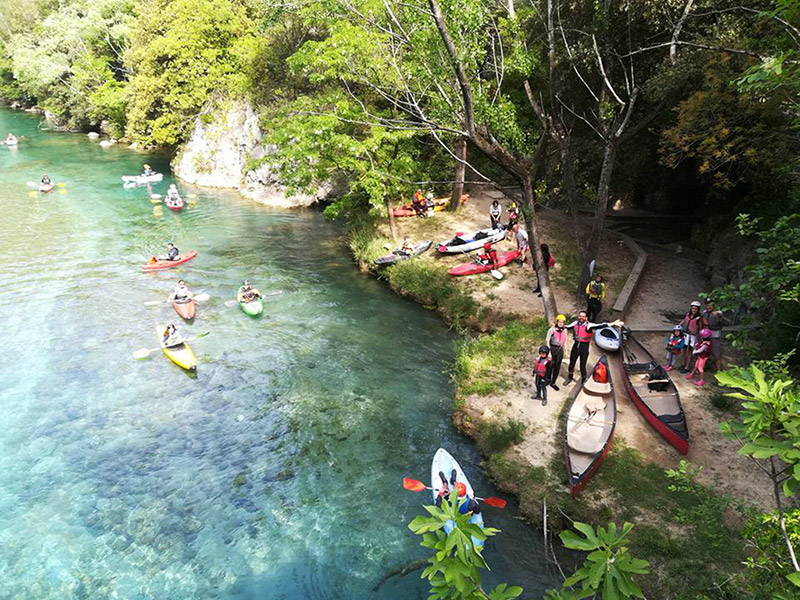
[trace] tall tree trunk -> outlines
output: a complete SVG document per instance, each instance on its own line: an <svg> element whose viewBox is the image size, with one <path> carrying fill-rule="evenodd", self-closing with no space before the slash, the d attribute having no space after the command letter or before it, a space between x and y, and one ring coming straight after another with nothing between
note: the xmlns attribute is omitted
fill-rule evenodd
<svg viewBox="0 0 800 600"><path fill-rule="evenodd" d="M464 192L464 186L468 148L466 138L461 137L456 140L454 147L454 153L457 157L455 173L455 183L452 194L449 211L458 211L461 205L461 198Z"/></svg>
<svg viewBox="0 0 800 600"><path fill-rule="evenodd" d="M775 457L770 457L771 476L773 483L773 490L777 509L779 516L779 522L782 534L787 545L792 564L795 571L800 571L800 566L798 563L790 538L786 529L785 518L781 498L781 487L778 481L779 477L775 464Z"/></svg>
<svg viewBox="0 0 800 600"><path fill-rule="evenodd" d="M389 200L388 195L385 200L385 204L387 212L387 216L389 220L390 230L393 241L397 244L399 242L393 210L390 199Z"/></svg>
<svg viewBox="0 0 800 600"><path fill-rule="evenodd" d="M519 177L522 187L522 200L526 210L526 214L530 216L524 220L529 239L533 261L533 269L537 275L546 319L549 323L553 323L558 313L555 297L550 282L548 269L544 262L539 246L540 240L534 207L535 203L534 184L532 177Z"/></svg>

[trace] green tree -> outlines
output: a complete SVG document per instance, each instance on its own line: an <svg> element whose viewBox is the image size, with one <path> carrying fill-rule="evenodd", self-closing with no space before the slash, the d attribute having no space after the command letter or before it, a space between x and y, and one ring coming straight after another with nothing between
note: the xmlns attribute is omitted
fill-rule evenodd
<svg viewBox="0 0 800 600"><path fill-rule="evenodd" d="M416 516L408 526L416 534L422 536L422 546L435 552L428 560L429 564L424 570L421 577L428 580L431 586L429 599L476 600L511 600L518 597L524 591L520 587L501 584L488 593L482 589L482 570L489 568L482 554L482 546L476 546L475 539L483 543L487 538L498 534L499 530L470 523L471 513L462 514L459 509L458 496L452 493L449 500L444 500L441 507L431 506L423 506L429 516ZM448 534L444 530L447 524L454 525Z"/></svg>
<svg viewBox="0 0 800 600"><path fill-rule="evenodd" d="M574 522L573 526L579 533L568 530L561 532L560 536L563 544L567 548L589 553L581 568L564 581L563 588L571 588L580 585L579 589L548 590L544 600L576 600L600 595L603 600L620 600L632 598L644 598L642 590L634 580L634 576L648 574L649 562L631 557L627 547L627 537L633 527L632 523L625 523L619 532L615 523L610 523L607 529L601 526L596 529L586 523Z"/></svg>
<svg viewBox="0 0 800 600"><path fill-rule="evenodd" d="M792 570L787 576L791 582L800 587L800 566L796 557L794 546L787 529L783 497L793 497L800 487L800 395L795 382L791 379L778 376L767 378L762 370L756 365L751 365L746 369L722 372L715 375L720 384L737 390L726 395L743 401L739 412L740 422L727 422L722 425L723 434L741 444L740 453L750 458L771 481L780 530L790 558Z"/></svg>
<svg viewBox="0 0 800 600"><path fill-rule="evenodd" d="M251 3L244 0L143 0L131 40L128 65L135 74L128 85L129 100L127 133L133 139L146 143L173 147L187 139L196 118L216 95L222 96L244 94L247 80L247 68L255 47L255 32Z"/></svg>

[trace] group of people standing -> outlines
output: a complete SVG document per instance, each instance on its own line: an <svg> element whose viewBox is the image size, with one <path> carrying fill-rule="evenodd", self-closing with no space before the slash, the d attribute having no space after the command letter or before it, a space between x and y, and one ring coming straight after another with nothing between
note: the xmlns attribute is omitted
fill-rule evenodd
<svg viewBox="0 0 800 600"><path fill-rule="evenodd" d="M693 301L681 322L675 325L667 341L667 352L665 370L670 371L674 369L682 362L678 372L687 373L686 377L699 386L705 385L704 376L706 365L709 359L713 359L715 368L718 372L721 368L721 343L724 320L723 313L716 308L712 298L705 298L705 309L701 311L701 302Z"/></svg>

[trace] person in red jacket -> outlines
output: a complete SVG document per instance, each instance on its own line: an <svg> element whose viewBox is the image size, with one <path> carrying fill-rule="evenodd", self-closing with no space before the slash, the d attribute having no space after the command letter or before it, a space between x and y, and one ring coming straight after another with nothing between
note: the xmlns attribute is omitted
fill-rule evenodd
<svg viewBox="0 0 800 600"><path fill-rule="evenodd" d="M580 357L580 368L582 381L587 380L587 374L586 367L590 345L592 337L591 330L602 327L609 326L608 322L596 324L588 321L586 310L581 310L578 315L578 319L564 327L568 330L572 330L574 340L570 355L570 359L568 367L568 377L564 380L563 385L569 385L573 380L573 372L576 363ZM616 324L621 323L616 320Z"/></svg>
<svg viewBox="0 0 800 600"><path fill-rule="evenodd" d="M696 371L698 374L698 378L692 382L699 387L705 385L704 376L705 365L712 352L711 332L708 328L704 328L699 333L700 340L697 344L693 352L696 357L695 365L691 372L685 377L688 379L693 379Z"/></svg>
<svg viewBox="0 0 800 600"><path fill-rule="evenodd" d="M559 314L556 319L556 323L547 331L546 342L550 349L550 354L552 362L550 385L554 390L558 391L557 379L560 373L560 370L564 355L564 349L567 341L566 318L564 314Z"/></svg>
<svg viewBox="0 0 800 600"><path fill-rule="evenodd" d="M549 354L549 346L543 345L539 349L539 355L534 363L533 372L536 391L535 400L541 400L543 406L547 405L547 389L551 374L552 363Z"/></svg>
<svg viewBox="0 0 800 600"><path fill-rule="evenodd" d="M681 325L685 334L684 364L680 371L682 373L687 373L694 355L693 351L698 343L698 336L700 331L707 326L707 325L700 311L701 303L698 301L693 301L690 305L690 309L681 322Z"/></svg>
<svg viewBox="0 0 800 600"><path fill-rule="evenodd" d="M497 270L498 268L498 258L496 249L493 248L491 242L486 242L483 246L484 253L478 256L475 262L484 265L492 264L492 269Z"/></svg>

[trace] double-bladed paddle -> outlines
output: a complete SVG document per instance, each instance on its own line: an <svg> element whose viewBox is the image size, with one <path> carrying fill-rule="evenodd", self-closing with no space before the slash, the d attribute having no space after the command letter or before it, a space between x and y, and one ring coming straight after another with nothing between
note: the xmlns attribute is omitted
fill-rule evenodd
<svg viewBox="0 0 800 600"><path fill-rule="evenodd" d="M152 352L157 351L162 349L160 345L158 348L149 349L143 348L138 350L133 353L134 358L138 360L141 359L147 358ZM207 335L211 332L206 331L184 341L184 343L198 339Z"/></svg>
<svg viewBox="0 0 800 600"><path fill-rule="evenodd" d="M403 478L403 487L409 491L420 492L427 490L434 490L434 488L425 485L423 482L408 478ZM484 498L476 497L477 500L481 500L486 504L498 508L505 508L507 501L496 497L490 497Z"/></svg>
<svg viewBox="0 0 800 600"><path fill-rule="evenodd" d="M210 295L206 293L200 293L192 298L197 302L201 302L209 300ZM157 306L167 302L172 302L168 299L166 300L148 301L144 302L144 306Z"/></svg>

